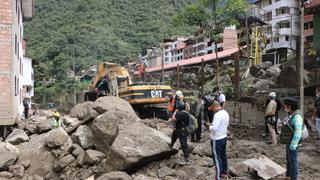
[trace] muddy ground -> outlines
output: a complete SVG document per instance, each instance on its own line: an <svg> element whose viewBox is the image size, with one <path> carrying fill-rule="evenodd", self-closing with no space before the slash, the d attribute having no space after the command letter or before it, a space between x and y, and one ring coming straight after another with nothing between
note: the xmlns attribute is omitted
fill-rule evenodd
<svg viewBox="0 0 320 180"><path fill-rule="evenodd" d="M181 149L178 154L166 160L152 163L135 173L133 177L137 176L142 174L150 178L170 180L179 179L213 179L214 171L213 161L208 154L210 151L208 143L210 142L209 131L203 131L201 143L191 143L189 138L190 146L193 151L190 156L191 164L189 165L183 165L179 162L183 161ZM228 158L229 168L234 166L235 164L244 160L264 155L285 168L285 145L280 145L275 147L271 147L266 143L267 139L262 137L264 131L264 127L244 126L234 125L229 127L230 133L228 139ZM320 144L315 132L309 130L309 138L304 141L303 145L299 150L298 156L300 168L300 172L299 179L306 180L320 179ZM164 132L170 135L170 130L167 123L164 121L156 119L144 119L145 124ZM223 179L262 179L253 173L245 173L237 177L237 176L229 172L229 177ZM274 179L283 179L283 175L273 178ZM180 147L179 143L176 143L176 147ZM203 148L199 151L199 147Z"/></svg>

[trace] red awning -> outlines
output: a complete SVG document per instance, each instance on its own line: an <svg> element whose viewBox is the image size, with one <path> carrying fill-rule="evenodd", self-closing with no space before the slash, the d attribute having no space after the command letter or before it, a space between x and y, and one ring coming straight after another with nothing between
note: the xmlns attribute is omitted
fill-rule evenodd
<svg viewBox="0 0 320 180"><path fill-rule="evenodd" d="M177 61L167 64L164 65L164 69L166 70L176 68L179 63L179 66L186 66L196 64L198 64L202 62L202 59L205 61L203 62L215 60L215 54L213 53L214 54L209 54L201 56L194 57L189 59L185 59ZM225 51L218 52L218 58L222 58L230 56L236 52L238 52L238 48L232 48L234 49L223 50ZM161 71L162 70L162 66L158 66L154 67L148 68L145 70L150 73L151 72Z"/></svg>

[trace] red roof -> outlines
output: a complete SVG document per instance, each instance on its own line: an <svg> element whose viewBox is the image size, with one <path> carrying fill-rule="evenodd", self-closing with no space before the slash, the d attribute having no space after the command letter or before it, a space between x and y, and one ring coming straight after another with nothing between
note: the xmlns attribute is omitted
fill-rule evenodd
<svg viewBox="0 0 320 180"><path fill-rule="evenodd" d="M164 70L176 68L179 63L179 66L189 66L187 65L197 64L202 62L202 58L204 61L205 62L215 60L215 54L213 53L214 54L209 54L201 56L194 57L189 59L185 59L177 61L167 64L164 65ZM234 49L229 49L224 51L218 52L218 58L222 58L227 57L235 53L236 52L238 52L238 48L232 48ZM153 72L160 71L162 70L162 66L158 66L154 67L151 67L146 69L147 72Z"/></svg>

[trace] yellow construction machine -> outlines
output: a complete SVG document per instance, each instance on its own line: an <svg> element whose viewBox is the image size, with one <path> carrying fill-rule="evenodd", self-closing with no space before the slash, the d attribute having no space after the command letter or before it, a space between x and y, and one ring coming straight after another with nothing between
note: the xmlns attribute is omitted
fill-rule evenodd
<svg viewBox="0 0 320 180"><path fill-rule="evenodd" d="M167 118L166 107L169 99L172 95L172 90L170 86L159 83L149 82L141 82L133 83L127 69L117 64L108 62L104 62L99 64L97 71L90 85L89 91L85 93L85 101L95 101L98 97L107 95L120 97L128 101L140 117L150 117ZM97 88L102 81L107 81L108 90L109 92L104 93L100 93Z"/></svg>

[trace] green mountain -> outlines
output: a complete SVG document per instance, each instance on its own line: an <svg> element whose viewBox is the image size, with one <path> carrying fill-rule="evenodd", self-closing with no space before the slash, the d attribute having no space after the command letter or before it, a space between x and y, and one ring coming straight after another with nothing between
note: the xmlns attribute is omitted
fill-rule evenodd
<svg viewBox="0 0 320 180"><path fill-rule="evenodd" d="M36 0L35 9L35 15L33 19L25 23L25 32L28 40L27 45L27 55L31 57L38 62L36 68L36 94L39 96L48 96L47 91L52 95L56 95L58 90L61 94L61 89L72 88L67 86L71 81L66 78L67 71L75 69L77 75L90 66L106 60L121 63L133 58L136 58L143 48L150 47L158 45L162 37L169 37L173 35L189 35L196 29L192 27L176 27L170 18L180 9L194 0ZM44 85L51 79L55 79L57 83L49 85Z"/></svg>

